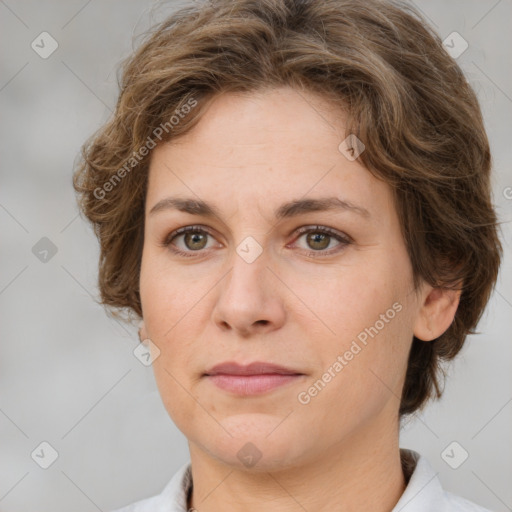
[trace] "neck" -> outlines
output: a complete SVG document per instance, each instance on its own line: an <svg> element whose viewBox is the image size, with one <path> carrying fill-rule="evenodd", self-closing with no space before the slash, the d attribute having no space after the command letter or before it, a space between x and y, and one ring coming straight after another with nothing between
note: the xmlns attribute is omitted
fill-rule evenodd
<svg viewBox="0 0 512 512"><path fill-rule="evenodd" d="M264 504L266 512L295 512L300 509L317 511L340 510L347 512L370 510L374 512L390 512L404 491L406 485L402 468L398 440L398 430L391 432L382 431L378 433L362 428L358 433L310 459L305 463L283 469L254 472L239 470L213 459L196 445L189 442L192 470L193 492L187 507L206 512L222 510L226 512L259 512Z"/></svg>

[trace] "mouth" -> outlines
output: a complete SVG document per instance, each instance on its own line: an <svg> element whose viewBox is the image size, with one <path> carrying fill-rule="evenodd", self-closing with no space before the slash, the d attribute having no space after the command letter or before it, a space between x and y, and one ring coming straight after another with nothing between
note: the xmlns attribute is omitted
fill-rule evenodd
<svg viewBox="0 0 512 512"><path fill-rule="evenodd" d="M296 370L269 363L261 362L255 362L248 365L241 365L235 362L226 362L215 366L208 370L204 375L205 377L219 388L225 391L244 396L260 394L270 391L299 379L306 375Z"/></svg>

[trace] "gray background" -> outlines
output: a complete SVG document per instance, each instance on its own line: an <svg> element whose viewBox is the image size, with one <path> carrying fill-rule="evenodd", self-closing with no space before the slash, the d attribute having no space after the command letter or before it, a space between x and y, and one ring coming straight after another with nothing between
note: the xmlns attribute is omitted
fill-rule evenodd
<svg viewBox="0 0 512 512"><path fill-rule="evenodd" d="M96 302L97 242L90 229L78 215L70 179L74 162L82 142L108 118L117 98L116 71L118 63L132 51L132 39L177 7L177 2L153 3L146 1L23 1L0 0L1 67L0 84L1 173L0 206L1 237L0 286L0 511L105 511L159 492L179 466L188 460L186 440L171 421L161 403L150 367L144 367L132 353L138 342L135 328L110 319ZM451 365L444 398L408 423L403 429L401 446L416 449L428 457L446 488L496 511L512 510L512 388L511 355L512 279L510 250L512 206L511 142L512 78L510 63L512 0L416 1L443 39L456 30L469 42L469 48L457 59L481 99L494 157L494 200L503 228L503 240L506 254L497 288L480 325L480 335L472 336L455 364ZM42 59L30 46L42 31L48 31L60 46L48 59ZM38 466L30 454L45 440L58 451L58 459L46 470ZM470 454L458 469L452 469L440 455L455 440ZM50 239L58 251L44 263L31 250L44 236ZM456 446L455 459L463 452Z"/></svg>

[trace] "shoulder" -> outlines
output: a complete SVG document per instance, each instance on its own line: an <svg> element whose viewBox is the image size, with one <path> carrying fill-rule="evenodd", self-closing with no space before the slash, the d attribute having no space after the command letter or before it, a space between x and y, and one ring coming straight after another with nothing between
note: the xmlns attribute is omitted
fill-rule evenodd
<svg viewBox="0 0 512 512"><path fill-rule="evenodd" d="M191 481L191 470L190 461L180 467L165 487L160 494L136 502L128 505L122 508L111 511L112 512L179 512L186 511L187 501L186 497Z"/></svg>
<svg viewBox="0 0 512 512"><path fill-rule="evenodd" d="M405 490L392 512L429 512L434 510L437 512L491 512L491 511L468 500L443 489L437 473L426 458L413 450L401 449L402 465L405 473L411 474Z"/></svg>

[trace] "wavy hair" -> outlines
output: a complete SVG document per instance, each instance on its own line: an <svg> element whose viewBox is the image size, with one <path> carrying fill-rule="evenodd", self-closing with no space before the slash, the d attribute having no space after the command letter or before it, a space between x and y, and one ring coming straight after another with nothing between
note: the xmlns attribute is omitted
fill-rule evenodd
<svg viewBox="0 0 512 512"><path fill-rule="evenodd" d="M354 134L366 144L359 160L374 176L388 183L392 190L417 289L422 279L434 287L461 289L460 303L451 326L440 336L429 343L413 338L399 413L403 416L421 408L429 398L441 396L442 361L451 360L461 349L468 334L474 334L497 279L503 249L497 233L498 223L491 199L491 161L490 150L477 98L456 62L446 52L439 38L415 10L401 2L372 0L212 0L204 4L184 7L151 29L134 53L121 64L120 94L112 117L84 144L73 180L82 212L92 224L100 243L99 284L101 303L113 310L142 314L139 283L144 227L144 207L151 147L184 133L197 123L209 100L221 92L247 92L286 85L320 94L334 103L345 117L348 134Z"/></svg>

